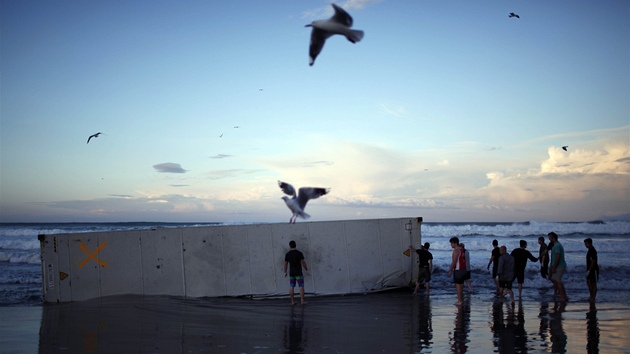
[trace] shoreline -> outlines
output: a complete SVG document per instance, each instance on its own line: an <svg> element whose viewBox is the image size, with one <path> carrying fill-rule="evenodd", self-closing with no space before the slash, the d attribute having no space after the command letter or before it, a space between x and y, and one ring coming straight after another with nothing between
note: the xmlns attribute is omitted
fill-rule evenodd
<svg viewBox="0 0 630 354"><path fill-rule="evenodd" d="M609 353L623 353L630 343L624 329L625 322L630 320L630 306L627 301L617 301L615 295L603 289L604 301L594 304L576 300L589 297L587 293L573 293L573 300L566 303L553 302L549 294L530 288L524 290L524 298L511 305L509 300L501 303L486 289L465 296L464 306L454 306L456 296L453 289L436 289L429 295L411 295L411 291L397 291L360 295L334 296L308 296L306 305L290 305L288 298L260 299L232 298L185 298L162 296L116 296L77 302L26 307L0 307L0 318L12 318L0 324L0 346L10 352L26 352L53 353L62 351L127 352L179 353L190 352L237 353L268 353L280 351L317 353L324 352L385 352L392 353L421 351L475 353L522 351L535 352L584 352L587 348Z"/></svg>

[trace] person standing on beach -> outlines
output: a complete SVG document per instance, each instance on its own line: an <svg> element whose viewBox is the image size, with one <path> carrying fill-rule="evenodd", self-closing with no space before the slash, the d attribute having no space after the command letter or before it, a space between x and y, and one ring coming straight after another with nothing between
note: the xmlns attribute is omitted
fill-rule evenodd
<svg viewBox="0 0 630 354"><path fill-rule="evenodd" d="M537 262L538 258L534 257L527 249L526 251L527 243L525 240L520 240L520 248L514 249L510 255L514 258L515 266L515 275L518 281L519 299L522 295L522 291L525 275L525 270L528 259L533 262Z"/></svg>
<svg viewBox="0 0 630 354"><path fill-rule="evenodd" d="M433 257L432 253L428 251L431 245L427 242L420 249L416 249L409 245L409 249L417 253L419 258L419 267L418 280L417 278L415 289L413 293L415 295L418 291L422 283L424 283L427 296L430 291L430 284L431 276L433 268Z"/></svg>
<svg viewBox="0 0 630 354"><path fill-rule="evenodd" d="M304 268L308 273L308 268L303 253L296 249L296 242L292 240L289 242L290 250L285 254L284 270L285 278L287 275L287 268L289 267L290 288L289 292L292 306L295 304L294 295L294 289L297 283L300 294L300 301L302 305L306 304L304 294L304 278L302 270Z"/></svg>
<svg viewBox="0 0 630 354"><path fill-rule="evenodd" d="M466 270L467 272L464 279L470 293L473 293L473 291L471 283L471 272L470 253L465 249L465 245L464 243L460 243L460 247L461 249L464 253L466 264Z"/></svg>
<svg viewBox="0 0 630 354"><path fill-rule="evenodd" d="M453 278L455 285L457 293L458 301L455 305L459 306L463 304L463 288L464 280L466 273L466 265L465 256L461 249L459 245L459 239L456 237L452 237L449 241L453 249L451 266L449 267L448 276L451 276L451 273L453 273Z"/></svg>
<svg viewBox="0 0 630 354"><path fill-rule="evenodd" d="M511 303L514 304L515 302L514 294L512 290L512 284L514 279L515 273L515 263L514 259L511 255L507 253L507 248L503 244L500 248L500 255L498 262L497 281L499 281L501 290L499 295L502 302L506 290L510 294L511 298Z"/></svg>
<svg viewBox="0 0 630 354"><path fill-rule="evenodd" d="M555 298L557 296L558 290L556 283L551 279L551 273L550 275L548 271L548 278L552 283L554 290L554 291L553 297ZM550 254L553 247L553 242L549 237L549 241L547 245L547 249L549 254ZM551 259L549 256L550 262L551 264Z"/></svg>
<svg viewBox="0 0 630 354"><path fill-rule="evenodd" d="M550 242L553 242L553 246L551 250L551 266L549 271L550 277L554 285L557 290L557 294L560 298L560 301L568 301L568 299L564 285L562 281L562 278L566 270L565 252L562 244L558 240L558 235L551 231L548 235Z"/></svg>
<svg viewBox="0 0 630 354"><path fill-rule="evenodd" d="M595 302L597 291L597 283L599 275L599 271L598 260L597 252L593 245L593 242L591 238L588 238L584 240L585 247L588 249L586 257L586 268L587 266L586 277L587 284L589 291L589 302Z"/></svg>
<svg viewBox="0 0 630 354"><path fill-rule="evenodd" d="M491 256L487 266L487 269L489 269L491 264L493 265L492 274L492 278L495 282L496 286L496 292L498 296L500 293L500 285L498 279L497 281L498 261L499 257L501 256L498 244L498 242L495 238L492 242L493 248Z"/></svg>
<svg viewBox="0 0 630 354"><path fill-rule="evenodd" d="M538 239L538 243L540 246L539 250L540 272L542 277L546 279L548 278L548 269L549 261L548 248L546 243L545 245L545 239L542 235Z"/></svg>

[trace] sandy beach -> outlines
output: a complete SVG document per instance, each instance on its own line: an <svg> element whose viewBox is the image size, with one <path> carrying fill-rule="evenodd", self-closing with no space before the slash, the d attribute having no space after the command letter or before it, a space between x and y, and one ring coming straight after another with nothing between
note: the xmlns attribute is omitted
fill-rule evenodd
<svg viewBox="0 0 630 354"><path fill-rule="evenodd" d="M414 353L421 352L444 353L534 352L573 353L625 353L630 344L625 325L630 319L630 305L621 301L608 301L592 305L580 299L587 294L573 294L577 301L556 304L546 292L539 293L537 289L527 289L527 295L513 306L508 301L500 302L488 291L467 295L464 306L454 306L455 292L444 289L425 295L412 296L408 290L364 295L308 297L308 304L291 306L287 298L261 299L237 298L189 299L170 297L119 296L73 303L51 304L39 307L0 307L0 345L4 353L273 353ZM606 298L615 299L614 293Z"/></svg>

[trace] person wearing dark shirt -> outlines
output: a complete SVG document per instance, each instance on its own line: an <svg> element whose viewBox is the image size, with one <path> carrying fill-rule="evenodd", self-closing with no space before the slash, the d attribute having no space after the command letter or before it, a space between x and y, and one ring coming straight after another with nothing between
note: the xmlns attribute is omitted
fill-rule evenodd
<svg viewBox="0 0 630 354"><path fill-rule="evenodd" d="M290 249L285 256L284 268L285 278L287 275L287 268L289 268L290 290L289 292L292 305L295 305L294 294L294 289L297 283L300 293L300 300L302 305L306 304L304 296L304 278L302 268L308 272L308 268L303 253L297 250L295 241L290 241L289 245Z"/></svg>
<svg viewBox="0 0 630 354"><path fill-rule="evenodd" d="M511 302L513 305L515 301L514 294L512 290L512 285L515 273L515 262L514 257L507 253L506 246L502 245L500 248L500 256L497 262L498 264L497 279L500 283L501 290L500 293L500 300L502 301L506 291L510 294L511 298Z"/></svg>
<svg viewBox="0 0 630 354"><path fill-rule="evenodd" d="M418 291L422 283L424 283L427 296L430 291L430 287L429 283L431 279L431 276L433 268L433 257L432 253L428 251L430 245L427 241L421 249L416 249L409 245L409 249L417 253L419 258L419 271L415 289L413 293L415 295Z"/></svg>
<svg viewBox="0 0 630 354"><path fill-rule="evenodd" d="M520 298L522 294L522 286L523 288L525 270L528 259L533 262L537 262L538 258L534 257L527 249L526 251L527 243L525 240L520 240L520 248L515 249L511 252L511 256L514 258L515 266L515 275L517 279L518 283L519 297Z"/></svg>
<svg viewBox="0 0 630 354"><path fill-rule="evenodd" d="M489 269L491 264L492 266L493 264L492 277L495 282L496 286L496 292L498 296L500 292L500 286L499 282L496 278L498 269L498 262L500 255L501 257L500 250L500 249L498 245L498 241L496 239L492 241L493 248L489 262L487 266L487 269Z"/></svg>
<svg viewBox="0 0 630 354"><path fill-rule="evenodd" d="M549 260L548 249L549 251L547 244L545 244L545 238L542 236L538 238L538 243L540 246L539 250L540 272L542 277L546 279L548 278L548 272Z"/></svg>
<svg viewBox="0 0 630 354"><path fill-rule="evenodd" d="M597 282L599 275L599 270L597 252L593 245L593 242L591 238L588 238L584 240L585 247L588 249L586 257L586 265L587 269L586 274L586 278L590 296L589 297L589 302L595 302L597 291Z"/></svg>

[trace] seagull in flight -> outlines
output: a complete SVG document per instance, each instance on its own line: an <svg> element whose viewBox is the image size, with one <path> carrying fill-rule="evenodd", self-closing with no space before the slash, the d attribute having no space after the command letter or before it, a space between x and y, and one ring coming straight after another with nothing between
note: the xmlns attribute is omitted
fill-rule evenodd
<svg viewBox="0 0 630 354"><path fill-rule="evenodd" d="M299 189L297 195L294 187L289 183L278 181L279 186L285 194L286 194L292 197L283 196L282 198L285 202L288 208L292 211L293 215L290 219L289 223L295 223L298 216L305 219L311 217L303 211L307 203L310 199L314 199L327 194L330 190L329 188L325 188L303 187Z"/></svg>
<svg viewBox="0 0 630 354"><path fill-rule="evenodd" d="M568 146L564 146L561 148L565 151L568 151Z"/></svg>
<svg viewBox="0 0 630 354"><path fill-rule="evenodd" d="M515 17L520 19L520 16L519 15L512 12L511 12L508 17L510 18Z"/></svg>
<svg viewBox="0 0 630 354"><path fill-rule="evenodd" d="M327 39L335 34L339 34L345 36L350 42L355 43L360 41L364 37L364 32L360 30L352 30L353 18L342 8L335 4L330 4L333 6L335 13L330 19L313 21L312 23L305 26L306 27L312 27L311 37L309 51L310 61L309 65L312 66L316 58L320 53Z"/></svg>
<svg viewBox="0 0 630 354"><path fill-rule="evenodd" d="M92 138L96 138L101 134L103 133L99 132L90 136L89 137L87 141L88 144Z"/></svg>

